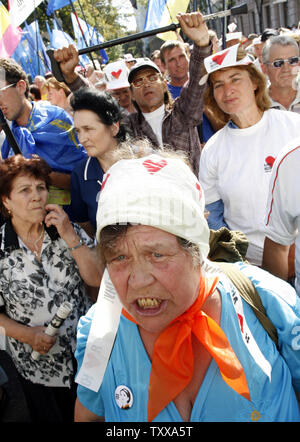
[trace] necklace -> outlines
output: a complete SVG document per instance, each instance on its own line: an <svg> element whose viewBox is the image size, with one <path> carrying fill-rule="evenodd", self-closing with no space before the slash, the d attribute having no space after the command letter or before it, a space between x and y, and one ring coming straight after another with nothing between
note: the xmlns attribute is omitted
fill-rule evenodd
<svg viewBox="0 0 300 442"><path fill-rule="evenodd" d="M42 231L40 235L37 240L34 241L34 245L33 246L34 250L33 252L36 257L37 258L38 258L39 252L37 245L39 241L40 241L43 236L44 232L44 228L42 225Z"/></svg>

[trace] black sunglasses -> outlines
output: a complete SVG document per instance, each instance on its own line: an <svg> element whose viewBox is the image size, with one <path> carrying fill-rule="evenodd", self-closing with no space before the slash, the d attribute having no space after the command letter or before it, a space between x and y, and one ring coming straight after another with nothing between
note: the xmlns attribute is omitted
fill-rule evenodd
<svg viewBox="0 0 300 442"><path fill-rule="evenodd" d="M275 68L281 68L284 64L286 62L290 65L297 65L299 61L299 57L295 56L291 57L287 58L289 59L278 59L272 62L268 62L267 64L271 65Z"/></svg>

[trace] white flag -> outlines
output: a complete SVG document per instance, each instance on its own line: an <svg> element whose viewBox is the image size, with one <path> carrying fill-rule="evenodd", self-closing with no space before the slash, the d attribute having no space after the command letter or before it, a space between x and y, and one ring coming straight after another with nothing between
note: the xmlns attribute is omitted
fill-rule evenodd
<svg viewBox="0 0 300 442"><path fill-rule="evenodd" d="M9 12L11 19L11 23L16 27L23 23L27 18L34 10L43 0L9 0Z"/></svg>

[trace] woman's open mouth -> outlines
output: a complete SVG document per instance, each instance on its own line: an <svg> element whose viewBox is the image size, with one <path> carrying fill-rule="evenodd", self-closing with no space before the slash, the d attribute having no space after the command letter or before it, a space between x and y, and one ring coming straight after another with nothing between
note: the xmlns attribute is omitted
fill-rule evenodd
<svg viewBox="0 0 300 442"><path fill-rule="evenodd" d="M145 298L138 298L135 303L135 307L138 313L144 315L151 315L160 313L163 307L166 303L166 302L167 301L156 298L147 297Z"/></svg>

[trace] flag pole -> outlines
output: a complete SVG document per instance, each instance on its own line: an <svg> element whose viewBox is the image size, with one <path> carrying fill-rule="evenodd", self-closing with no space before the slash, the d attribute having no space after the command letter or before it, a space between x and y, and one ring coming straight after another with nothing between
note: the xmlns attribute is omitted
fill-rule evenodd
<svg viewBox="0 0 300 442"><path fill-rule="evenodd" d="M80 8L80 10L82 14L83 18L85 21L87 25L88 25L86 17L80 1L81 0L78 0L78 4ZM91 35L89 26L87 26L88 33L90 38L90 43L92 42L91 37L92 37Z"/></svg>
<svg viewBox="0 0 300 442"><path fill-rule="evenodd" d="M74 6L72 0L69 0L70 5L74 14L76 18L77 22L78 25L83 38L86 45L87 46L88 46L87 41L85 37L84 33L80 24L79 18L78 17ZM96 71L96 66L94 62L94 60L91 54L89 53L90 58L92 62L94 68Z"/></svg>
<svg viewBox="0 0 300 442"><path fill-rule="evenodd" d="M55 23L59 30L62 30L60 31L64 32L63 28L60 24L56 15L56 11L53 11L52 16L53 19ZM83 68L84 66L84 65L79 59L79 63ZM65 80L60 80L63 81Z"/></svg>
<svg viewBox="0 0 300 442"><path fill-rule="evenodd" d="M13 134L11 129L8 124L5 118L1 109L0 110L0 126L4 131L7 138L7 140L11 146L13 150L15 155L19 154L23 154L22 153L18 144Z"/></svg>
<svg viewBox="0 0 300 442"><path fill-rule="evenodd" d="M78 55L81 55L122 44L133 41L150 36L165 32L172 31L176 31L176 29L180 27L180 23L171 23L170 25L155 29L134 34L132 34L112 40L78 50ZM231 15L235 15L247 13L248 11L247 3L243 3L228 10L221 11L203 16L203 20L207 21L212 19L225 17ZM65 81L60 69L59 65L56 61L54 57L54 49L48 49L47 53L51 61L52 71L53 75L57 78L58 81Z"/></svg>
<svg viewBox="0 0 300 442"><path fill-rule="evenodd" d="M36 28L36 47L38 58L38 72L40 76L40 65L39 50L38 33L38 28L37 23L38 25L37 18L35 3L34 1L34 20Z"/></svg>

